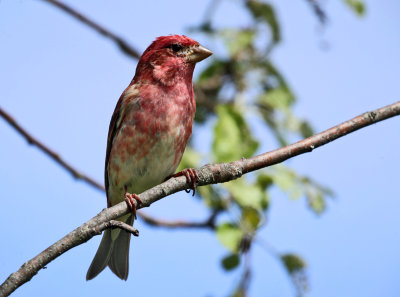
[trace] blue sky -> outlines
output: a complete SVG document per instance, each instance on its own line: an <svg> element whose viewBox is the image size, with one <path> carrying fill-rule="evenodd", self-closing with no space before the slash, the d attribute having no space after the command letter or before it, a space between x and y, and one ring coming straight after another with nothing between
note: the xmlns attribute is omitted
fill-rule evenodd
<svg viewBox="0 0 400 297"><path fill-rule="evenodd" d="M277 192L273 195L268 223L260 235L280 251L297 252L307 260L311 285L310 296L399 296L400 257L399 174L400 118L394 118L359 131L307 154L288 161L288 165L305 174L309 174L335 190L336 198L329 203L327 212L317 217L306 208L304 200L292 201ZM136 62L120 53L115 45L43 1L3 0L0 4L0 106L9 112L34 135L59 153L73 165L102 182L104 155L109 121L117 99L133 76ZM297 114L309 118L316 130L321 131L366 111L399 101L398 82L400 64L399 1L367 1L367 16L362 19L356 17L338 0L325 1L330 20L326 28L321 28L305 1L273 1L281 21L283 40L272 56L298 96ZM90 282L85 282L85 274L100 241L97 237L65 254L51 263L28 283L17 290L15 296L226 296L239 278L238 272L224 273L218 262L225 252L212 233L205 231L168 231L151 228L138 221L141 236L132 243L130 276L127 282L120 281L107 270ZM0 231L3 243L0 247L0 282L26 261L99 212L105 205L104 195L80 182L74 181L66 172L35 148L31 147L4 122L0 120L1 145L0 150L0 184L1 188ZM187 28L202 20L205 2L169 1L149 1L139 2L119 1L67 1L73 6L121 35L142 51L156 36L173 33L188 34ZM282 268L266 251L256 245L253 256L254 268L250 296L293 296L293 290ZM163 218L203 219L207 214L200 202L182 192L154 204L147 212ZM236 1L225 1L215 17L220 25L245 22ZM197 35L192 36L212 50L216 43ZM196 133L209 139L209 130L196 128ZM271 143L262 149L269 150L275 148L277 144Z"/></svg>

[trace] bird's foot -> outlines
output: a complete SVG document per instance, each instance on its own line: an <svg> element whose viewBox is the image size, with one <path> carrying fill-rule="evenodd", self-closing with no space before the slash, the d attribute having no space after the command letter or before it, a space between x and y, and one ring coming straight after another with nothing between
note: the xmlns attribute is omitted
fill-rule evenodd
<svg viewBox="0 0 400 297"><path fill-rule="evenodd" d="M171 176L172 177L174 177L185 176L188 184L190 185L190 189L185 189L185 192L190 193L191 190L193 190L193 196L195 195L196 185L196 183L199 179L199 177L196 170L192 168L187 168L189 169L185 169Z"/></svg>
<svg viewBox="0 0 400 297"><path fill-rule="evenodd" d="M125 195L125 202L126 202L128 207L136 220L137 217L136 214L136 205L144 204L140 198L137 194L134 194L126 192Z"/></svg>

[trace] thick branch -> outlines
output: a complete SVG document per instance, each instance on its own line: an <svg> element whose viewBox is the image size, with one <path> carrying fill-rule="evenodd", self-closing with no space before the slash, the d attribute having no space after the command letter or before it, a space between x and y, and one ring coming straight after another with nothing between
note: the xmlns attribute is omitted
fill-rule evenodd
<svg viewBox="0 0 400 297"><path fill-rule="evenodd" d="M316 135L295 143L267 153L247 159L243 159L228 163L205 165L197 170L199 177L198 186L225 182L239 178L244 174L262 168L279 163L295 156L311 151L316 148L364 127L395 116L400 115L400 101L391 105L361 115ZM115 219L129 212L128 207L124 201L112 207L103 210L93 218L67 235L35 257L22 265L18 271L10 275L0 287L0 296L7 296L23 284L28 281L42 268L56 258L70 249L87 241L94 236L99 234L99 226L105 223ZM159 200L172 194L190 187L187 183L185 176L173 178L140 194L144 205L137 205L137 208L146 207Z"/></svg>
<svg viewBox="0 0 400 297"><path fill-rule="evenodd" d="M342 123L327 130L298 142L248 159L243 161L242 170L243 168L243 174L265 167L280 163L288 159L301 154L312 151L314 149L360 129L392 117L400 115L400 101L373 111L367 112L352 119Z"/></svg>
<svg viewBox="0 0 400 297"><path fill-rule="evenodd" d="M17 123L14 118L5 111L0 107L0 116L2 117L26 139L28 143L37 147L41 150L70 173L74 178L84 181L95 188L99 190L104 191L104 187L99 183L93 179L85 175L74 168L68 163L63 159L54 151L35 138Z"/></svg>
<svg viewBox="0 0 400 297"><path fill-rule="evenodd" d="M93 29L105 37L110 39L115 42L124 53L133 58L139 59L140 55L139 52L130 45L124 39L117 35L113 33L104 27L91 20L76 10L65 4L59 1L55 0L43 0L57 7L75 18Z"/></svg>

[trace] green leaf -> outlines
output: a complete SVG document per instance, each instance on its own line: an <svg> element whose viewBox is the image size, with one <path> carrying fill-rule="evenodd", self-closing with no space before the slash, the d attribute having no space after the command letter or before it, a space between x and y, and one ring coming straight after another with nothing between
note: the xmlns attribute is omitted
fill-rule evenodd
<svg viewBox="0 0 400 297"><path fill-rule="evenodd" d="M273 6L267 3L256 0L250 0L246 2L247 6L247 7L255 18L268 24L272 33L272 39L274 43L278 43L279 42L281 38L280 34L280 30Z"/></svg>
<svg viewBox="0 0 400 297"><path fill-rule="evenodd" d="M214 107L220 99L219 94L221 88L224 84L224 79L229 68L229 63L223 60L214 58L208 66L201 73L194 87L197 108L194 120L198 123L203 123L208 120L210 115L214 114Z"/></svg>
<svg viewBox="0 0 400 297"><path fill-rule="evenodd" d="M305 296L305 294L309 289L309 284L308 286L309 281L306 269L308 264L304 261L299 255L288 253L281 255L281 259L287 271L291 277L293 283L298 293L298 296Z"/></svg>
<svg viewBox="0 0 400 297"><path fill-rule="evenodd" d="M217 225L216 234L218 239L223 246L224 246L233 253L237 253L239 248L240 243L243 236L243 232L239 227L234 225L230 223L224 223L218 226Z"/></svg>
<svg viewBox="0 0 400 297"><path fill-rule="evenodd" d="M334 193L328 188L324 187L320 185L314 181L308 178L303 178L305 186L305 194L307 198L308 206L317 214L321 214L326 208L326 196L330 196L333 197Z"/></svg>
<svg viewBox="0 0 400 297"><path fill-rule="evenodd" d="M254 30L248 29L243 29L239 30L233 29L225 29L221 31L221 35L224 40L229 51L232 56L236 56L241 53L247 49L251 49L253 46L255 34Z"/></svg>
<svg viewBox="0 0 400 297"><path fill-rule="evenodd" d="M305 138L307 138L313 135L314 133L314 131L312 127L307 121L303 120L300 125L300 131L301 135Z"/></svg>
<svg viewBox="0 0 400 297"><path fill-rule="evenodd" d="M287 253L289 254L285 254L281 255L281 259L283 262L286 268L290 274L293 274L302 270L306 268L307 265L305 261L299 256L295 254L293 254Z"/></svg>
<svg viewBox="0 0 400 297"><path fill-rule="evenodd" d="M322 193L313 189L309 189L311 190L306 191L306 194L309 207L317 214L321 214L326 208L326 203Z"/></svg>
<svg viewBox="0 0 400 297"><path fill-rule="evenodd" d="M248 295L245 289L241 286L239 286L230 297L244 297L248 296Z"/></svg>
<svg viewBox="0 0 400 297"><path fill-rule="evenodd" d="M231 254L223 258L221 263L224 269L228 271L231 270L232 270L237 267L240 263L240 258L238 254Z"/></svg>
<svg viewBox="0 0 400 297"><path fill-rule="evenodd" d="M359 16L364 16L366 11L365 4L363 1L357 0L344 0L347 5Z"/></svg>
<svg viewBox="0 0 400 297"><path fill-rule="evenodd" d="M257 179L256 182L261 189L265 191L266 190L273 184L273 178L271 175L263 173L261 173L257 175Z"/></svg>
<svg viewBox="0 0 400 297"><path fill-rule="evenodd" d="M290 199L297 199L303 195L303 190L299 184L298 182L298 178L295 172L283 166L276 166L275 168L275 172L276 172L273 176L274 181L277 186L284 192L288 193Z"/></svg>
<svg viewBox="0 0 400 297"><path fill-rule="evenodd" d="M266 209L269 202L269 198L266 192L256 183L250 184L243 178L241 178L222 185L224 187L229 190L235 201L242 207L248 207L260 210Z"/></svg>
<svg viewBox="0 0 400 297"><path fill-rule="evenodd" d="M200 154L190 147L187 147L182 157L182 159L178 167L177 172L184 170L182 169L190 168L194 168L198 167L201 158Z"/></svg>
<svg viewBox="0 0 400 297"><path fill-rule="evenodd" d="M243 230L247 233L247 232L254 233L257 229L259 227L261 220L260 212L253 208L252 208L247 207L242 209L241 225Z"/></svg>
<svg viewBox="0 0 400 297"><path fill-rule="evenodd" d="M197 191L201 197L202 197L205 204L209 207L213 209L225 209L227 208L226 201L224 201L215 187L211 185L210 185L205 186L199 187L198 186Z"/></svg>
<svg viewBox="0 0 400 297"><path fill-rule="evenodd" d="M288 110L294 101L294 97L292 93L285 87L279 87L268 91L260 97L260 102L274 109L287 110Z"/></svg>
<svg viewBox="0 0 400 297"><path fill-rule="evenodd" d="M272 175L275 183L281 190L288 194L291 199L296 199L304 195L307 199L308 205L316 214L321 214L325 210L326 206L326 200L325 202L327 196L334 196L334 193L328 188L322 186L308 177L299 175L294 171L282 165L278 166L275 166L274 169L275 174Z"/></svg>
<svg viewBox="0 0 400 297"><path fill-rule="evenodd" d="M248 158L254 154L258 147L258 142L253 137L243 117L241 112L236 109L233 105L220 105L216 108L218 119L214 129L214 133L213 152L217 162L230 162L239 159L243 157Z"/></svg>
<svg viewBox="0 0 400 297"><path fill-rule="evenodd" d="M266 69L267 72L273 83L269 82L272 84L267 86L277 88L283 88L285 89L292 94L293 98L294 98L293 92L291 90L284 77L279 71L272 63L270 60L261 63L261 66Z"/></svg>
<svg viewBox="0 0 400 297"><path fill-rule="evenodd" d="M202 84L203 83L207 82L210 78L212 78L216 76L222 75L226 73L227 63L228 62L218 59L214 59L216 60L213 60L211 64L210 64L203 70L198 79L198 83Z"/></svg>

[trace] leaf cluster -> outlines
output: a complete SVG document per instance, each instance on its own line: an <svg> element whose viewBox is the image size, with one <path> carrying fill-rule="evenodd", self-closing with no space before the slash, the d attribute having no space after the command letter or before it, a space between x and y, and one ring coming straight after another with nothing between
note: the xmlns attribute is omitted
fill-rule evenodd
<svg viewBox="0 0 400 297"><path fill-rule="evenodd" d="M245 26L227 27L215 26L210 16L204 22L191 30L215 40L222 40L221 50L214 54L207 67L201 72L195 85L197 108L195 120L198 124L213 125L213 136L209 155L203 157L193 149L187 149L182 160L182 167L195 167L203 163L220 162L227 162L250 157L259 152L260 147L271 148L275 145L283 146L294 140L308 137L314 134L313 126L305 119L299 118L293 110L297 100L296 96L285 77L275 65L271 54L283 38L279 18L272 3L260 0L238 1L249 20ZM218 210L226 218L218 223L216 229L216 236L228 252L221 261L222 267L228 272L244 265L242 259L244 255L250 252L253 245L258 239L260 229L266 225L272 189L279 188L290 200L305 197L308 206L315 214L321 214L326 208L326 198L334 195L332 191L311 178L285 166L275 166L224 184L198 188L198 193L207 207L212 211ZM273 252L277 259L281 262L292 279L300 295L307 289L306 285L297 286L296 283L307 284L306 265L299 255L291 254L282 254ZM361 1L343 0L357 14L362 15L366 9ZM315 1L308 1L313 3L316 16L322 23L327 15ZM239 285L233 296L242 296L243 287ZM243 269L245 275L249 269Z"/></svg>

